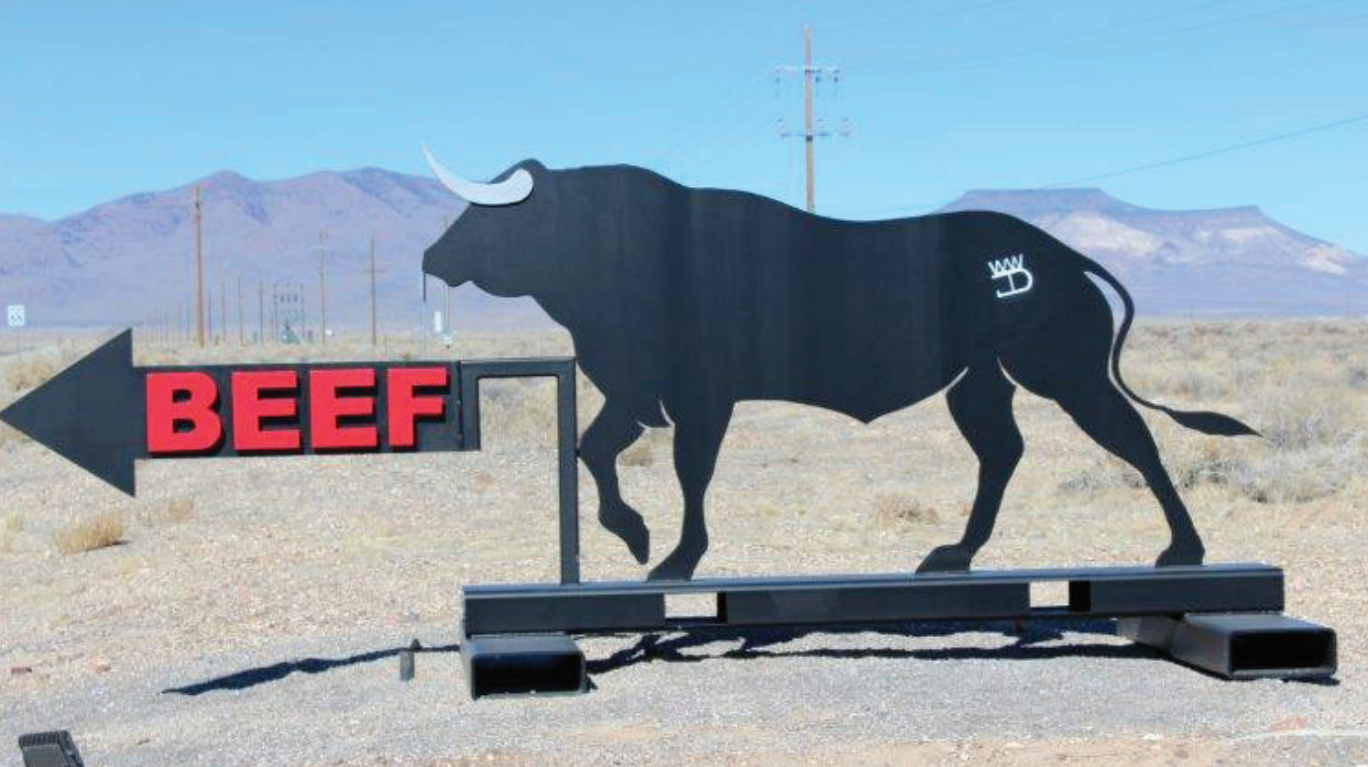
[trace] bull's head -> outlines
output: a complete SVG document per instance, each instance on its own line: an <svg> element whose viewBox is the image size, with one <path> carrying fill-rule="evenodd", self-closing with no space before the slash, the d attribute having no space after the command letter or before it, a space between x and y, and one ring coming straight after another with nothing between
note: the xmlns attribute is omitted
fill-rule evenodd
<svg viewBox="0 0 1368 767"><path fill-rule="evenodd" d="M489 183L471 182L460 177L443 166L424 149L428 162L439 181L466 203L443 235L425 251L422 270L454 287L470 281L486 292L499 296L535 295L537 286L544 278L548 242L553 242L545 215L552 196L550 173L534 160L523 161L505 171Z"/></svg>

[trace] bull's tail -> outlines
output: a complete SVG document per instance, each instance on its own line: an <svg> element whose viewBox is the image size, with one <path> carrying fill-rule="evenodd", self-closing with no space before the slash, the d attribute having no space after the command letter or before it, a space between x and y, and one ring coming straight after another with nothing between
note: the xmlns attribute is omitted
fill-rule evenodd
<svg viewBox="0 0 1368 767"><path fill-rule="evenodd" d="M1096 276L1111 286L1121 299L1124 307L1124 316L1113 342L1110 359L1111 372L1116 384L1130 399L1146 407L1164 412L1182 426L1210 435L1229 436L1259 435L1257 431L1232 417L1209 411L1186 411L1174 409L1144 399L1131 390L1122 378L1119 362L1122 349L1134 318L1134 304L1128 292L1119 281L1098 263L1080 254L1085 271Z"/></svg>

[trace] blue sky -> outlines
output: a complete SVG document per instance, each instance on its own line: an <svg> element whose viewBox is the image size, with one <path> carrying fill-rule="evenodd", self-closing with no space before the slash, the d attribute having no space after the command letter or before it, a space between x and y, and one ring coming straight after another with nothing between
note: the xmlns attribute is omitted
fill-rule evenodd
<svg viewBox="0 0 1368 767"><path fill-rule="evenodd" d="M59 217L122 194L170 187L227 167L259 179L370 165L421 173L424 141L449 165L477 179L531 155L554 167L621 162L647 165L689 184L747 189L802 204L801 144L776 136L776 122L801 120L801 91L795 82L774 83L772 67L799 62L802 25L813 25L816 63L844 67L845 82L819 91L818 112L833 125L848 117L854 135L821 141L817 148L818 211L853 218L918 213L972 188L1041 186L1227 146L1368 113L1368 2L1356 0L1158 0L1147 2L1008 0L925 0L881 3L745 2L268 2L179 2L8 3L0 17L0 211ZM1367 120L1264 146L1096 182L1111 193L1141 205L1180 208L1257 204L1285 223L1368 254L1368 124Z"/></svg>

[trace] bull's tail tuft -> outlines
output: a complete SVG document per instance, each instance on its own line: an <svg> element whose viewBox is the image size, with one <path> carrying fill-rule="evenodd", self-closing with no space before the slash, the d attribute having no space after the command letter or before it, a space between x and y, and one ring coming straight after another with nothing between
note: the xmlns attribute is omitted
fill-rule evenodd
<svg viewBox="0 0 1368 767"><path fill-rule="evenodd" d="M1120 355L1134 316L1134 304L1129 294L1116 278L1098 263L1080 255L1086 271L1101 279L1113 288L1122 301L1125 311L1124 316L1112 345L1110 362L1112 375L1117 385L1130 399L1146 407L1163 412L1183 426L1206 434L1220 436L1260 436L1257 431L1236 419L1216 412L1178 410L1146 400L1132 391L1122 378L1119 363Z"/></svg>
<svg viewBox="0 0 1368 767"><path fill-rule="evenodd" d="M1142 404L1165 412L1182 426L1210 435L1225 436L1261 436L1258 432L1235 418L1211 411L1180 411L1144 401L1126 389L1128 395Z"/></svg>

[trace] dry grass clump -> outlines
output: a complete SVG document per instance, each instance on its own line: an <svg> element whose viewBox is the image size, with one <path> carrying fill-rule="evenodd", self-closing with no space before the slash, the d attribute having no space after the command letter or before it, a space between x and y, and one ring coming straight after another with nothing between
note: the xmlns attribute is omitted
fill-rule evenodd
<svg viewBox="0 0 1368 767"><path fill-rule="evenodd" d="M647 428L639 438L619 455L618 461L621 466L634 467L649 467L655 464L657 449L669 453L673 433L672 428Z"/></svg>
<svg viewBox="0 0 1368 767"><path fill-rule="evenodd" d="M124 521L121 515L115 512L103 512L75 522L57 530L52 537L60 553L69 555L96 550L116 545L122 541L126 530Z"/></svg>
<svg viewBox="0 0 1368 767"><path fill-rule="evenodd" d="M644 467L651 466L654 462L654 455L651 442L643 438L636 441L619 455L618 459L619 465L631 467Z"/></svg>
<svg viewBox="0 0 1368 767"><path fill-rule="evenodd" d="M28 351L23 354L6 357L0 364L0 409L4 408L24 394L53 377L78 357L77 351L64 345ZM28 440L22 433L4 424L0 424L0 449L7 449Z"/></svg>
<svg viewBox="0 0 1368 767"><path fill-rule="evenodd" d="M24 519L18 512L11 512L0 518L0 551L11 551L15 538L24 530Z"/></svg>
<svg viewBox="0 0 1368 767"><path fill-rule="evenodd" d="M195 502L193 498L181 497L155 503L149 505L138 511L138 519L142 524L151 525L158 525L179 524L187 521L193 517L195 509Z"/></svg>
<svg viewBox="0 0 1368 767"><path fill-rule="evenodd" d="M913 526L934 524L940 521L940 515L935 508L927 505L908 495L901 493L884 493L876 497L874 503L876 521L882 526Z"/></svg>
<svg viewBox="0 0 1368 767"><path fill-rule="evenodd" d="M547 446L555 444L556 428L555 383L548 379L524 380L508 379L504 380L492 379L480 383L481 409L481 441L489 448Z"/></svg>
<svg viewBox="0 0 1368 767"><path fill-rule="evenodd" d="M9 358L4 366L3 384L9 397L28 391L49 380L74 360L74 354L68 350L56 348L50 348L37 351L30 351L20 356Z"/></svg>
<svg viewBox="0 0 1368 767"><path fill-rule="evenodd" d="M1257 412L1260 432L1271 448L1280 451L1300 451L1325 446L1341 445L1352 440L1360 430L1362 420L1352 405L1338 398L1316 396L1320 393L1303 394L1292 392L1263 401Z"/></svg>
<svg viewBox="0 0 1368 767"><path fill-rule="evenodd" d="M1299 503L1335 495L1368 471L1368 371L1361 363L1363 349L1368 347L1368 324L1346 321L1338 323L1287 321L1232 323L1214 327L1159 325L1139 330L1135 352L1127 348L1127 370L1134 369L1138 392L1179 408L1220 410L1240 418L1261 433L1261 437L1232 439L1206 436L1182 429L1160 416L1148 415L1173 482L1182 490L1203 486L1223 488L1233 497L1260 503ZM1138 473L1120 461L1106 459L1057 485L1062 494L1092 496L1105 491L1144 488Z"/></svg>
<svg viewBox="0 0 1368 767"><path fill-rule="evenodd" d="M1345 372L1345 381L1351 389L1358 391L1368 391L1368 366L1355 365L1349 367Z"/></svg>

